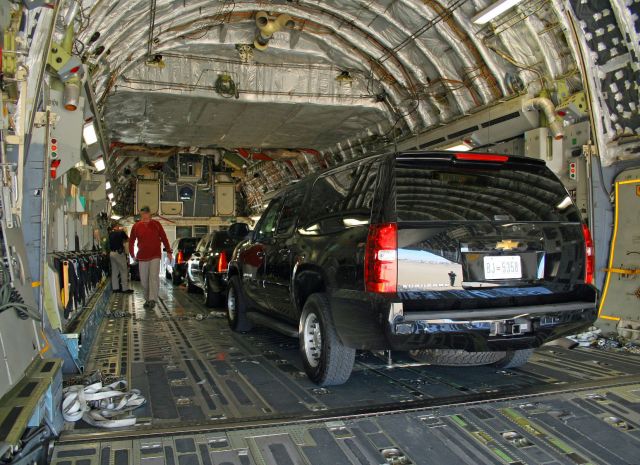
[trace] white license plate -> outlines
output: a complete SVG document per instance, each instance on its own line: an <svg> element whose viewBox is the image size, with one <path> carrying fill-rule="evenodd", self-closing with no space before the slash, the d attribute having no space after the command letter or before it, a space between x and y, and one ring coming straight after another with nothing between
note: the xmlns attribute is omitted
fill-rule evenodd
<svg viewBox="0 0 640 465"><path fill-rule="evenodd" d="M521 256L484 256L484 265L485 279L489 280L496 279L517 279L522 278L521 260Z"/></svg>

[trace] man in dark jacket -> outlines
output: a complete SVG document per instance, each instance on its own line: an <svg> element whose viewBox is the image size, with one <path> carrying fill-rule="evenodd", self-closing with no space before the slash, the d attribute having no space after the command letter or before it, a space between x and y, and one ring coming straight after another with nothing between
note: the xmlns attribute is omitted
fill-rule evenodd
<svg viewBox="0 0 640 465"><path fill-rule="evenodd" d="M109 248L109 254L111 266L112 291L116 293L120 292L125 293L133 293L129 286L128 256L125 249L128 238L127 234L123 231L121 225L116 223L109 234L108 240Z"/></svg>
<svg viewBox="0 0 640 465"><path fill-rule="evenodd" d="M149 207L143 206L140 210L141 220L135 223L130 233L129 248L129 254L133 257L138 260L140 278L144 293L145 302L144 307L148 309L154 307L158 299L159 285L159 276L161 252L161 246L164 245L169 261L173 259L170 245L165 232L161 224L157 221L152 219ZM138 251L136 256L134 253L134 245L137 242Z"/></svg>

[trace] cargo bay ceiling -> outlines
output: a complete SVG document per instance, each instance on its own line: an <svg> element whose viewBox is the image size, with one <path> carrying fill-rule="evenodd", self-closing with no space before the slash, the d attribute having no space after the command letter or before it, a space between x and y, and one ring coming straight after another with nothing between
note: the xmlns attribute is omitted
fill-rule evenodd
<svg viewBox="0 0 640 465"><path fill-rule="evenodd" d="M128 144L147 144L177 147L309 148L327 152L339 152L432 128L485 106L527 91L554 90L554 82L562 78L577 90L582 83L552 1L525 1L487 26L474 24L470 19L494 0L451 0L283 1L265 2L170 0L101 0L84 3L81 32L76 43L91 69L91 80L103 111L105 125L112 141ZM265 21L272 36L259 45L260 21Z"/></svg>

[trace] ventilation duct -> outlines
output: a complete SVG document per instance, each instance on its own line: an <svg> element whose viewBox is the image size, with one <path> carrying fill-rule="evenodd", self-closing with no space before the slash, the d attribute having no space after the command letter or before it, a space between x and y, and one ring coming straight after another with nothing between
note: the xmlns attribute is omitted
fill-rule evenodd
<svg viewBox="0 0 640 465"><path fill-rule="evenodd" d="M489 107L474 114L459 119L435 130L427 131L416 137L412 137L397 145L399 150L432 150L458 143L466 142L474 147L478 147L492 144L515 137L523 135L526 131L539 127L539 114L536 107L529 108L527 102L531 100L528 96L513 99L498 106Z"/></svg>
<svg viewBox="0 0 640 465"><path fill-rule="evenodd" d="M255 48L259 50L265 50L274 33L279 31L286 27L292 29L295 23L288 14L282 14L273 19L270 18L268 13L264 11L256 13L256 24L259 30L254 42Z"/></svg>
<svg viewBox="0 0 640 465"><path fill-rule="evenodd" d="M528 110L535 109L543 111L549 124L549 128L553 134L554 139L559 140L563 139L563 129L562 120L556 116L556 110L552 101L549 98L539 97L528 100L525 104L525 109Z"/></svg>

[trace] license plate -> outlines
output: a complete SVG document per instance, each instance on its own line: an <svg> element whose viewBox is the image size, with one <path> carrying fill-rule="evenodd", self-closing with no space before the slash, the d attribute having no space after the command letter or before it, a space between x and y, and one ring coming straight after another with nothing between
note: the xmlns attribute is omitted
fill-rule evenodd
<svg viewBox="0 0 640 465"><path fill-rule="evenodd" d="M489 280L496 279L517 279L522 278L521 261L521 256L486 256L484 259L484 265L485 279Z"/></svg>

